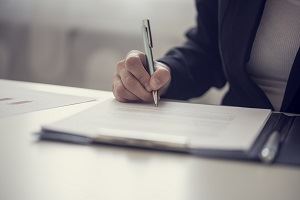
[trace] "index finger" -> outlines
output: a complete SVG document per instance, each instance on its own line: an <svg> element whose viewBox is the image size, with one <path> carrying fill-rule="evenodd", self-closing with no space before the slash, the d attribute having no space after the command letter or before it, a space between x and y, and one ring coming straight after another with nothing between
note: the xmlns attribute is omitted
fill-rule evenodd
<svg viewBox="0 0 300 200"><path fill-rule="evenodd" d="M147 91L151 92L152 91L150 85L150 76L148 72L147 72L143 63L144 62L145 64L145 56L142 52L136 51L131 51L127 56L125 62L125 66L126 70L132 74L144 87Z"/></svg>

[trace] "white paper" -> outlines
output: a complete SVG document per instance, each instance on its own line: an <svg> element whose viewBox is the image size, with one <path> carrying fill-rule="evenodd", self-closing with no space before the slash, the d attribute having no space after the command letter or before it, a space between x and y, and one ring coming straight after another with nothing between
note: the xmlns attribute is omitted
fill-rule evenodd
<svg viewBox="0 0 300 200"><path fill-rule="evenodd" d="M23 88L19 87L5 86L1 85L0 88L0 118L14 115L36 111L53 108L85 102L95 100L94 98L76 96L60 94L46 92L28 89Z"/></svg>
<svg viewBox="0 0 300 200"><path fill-rule="evenodd" d="M150 104L124 103L120 103L114 100L107 100L89 109L64 120L48 125L43 126L44 129L96 137L98 134L113 135L123 135L127 138L149 139L154 138L165 140L174 140L182 138L188 141L189 147L198 148L216 149L237 150L248 150L251 146L265 124L272 111L265 109L256 109L235 107L204 105L187 103L165 102L160 102L159 107L156 107Z"/></svg>

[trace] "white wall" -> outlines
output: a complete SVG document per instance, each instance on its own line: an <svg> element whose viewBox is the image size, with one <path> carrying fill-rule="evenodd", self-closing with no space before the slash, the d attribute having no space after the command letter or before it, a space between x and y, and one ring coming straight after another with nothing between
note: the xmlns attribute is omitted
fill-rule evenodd
<svg viewBox="0 0 300 200"><path fill-rule="evenodd" d="M134 49L142 50L141 23L142 18L150 18L151 22L154 44L154 57L159 58L170 48L176 45L180 45L184 40L184 33L194 25L196 14L194 0L74 0L0 0L0 78L12 79L57 84L107 90L111 90L111 80L115 70L115 65L117 61L124 57L129 50ZM204 101L210 103L219 103L219 92L213 91L213 98L204 96Z"/></svg>
<svg viewBox="0 0 300 200"><path fill-rule="evenodd" d="M161 56L170 48L183 42L183 33L194 24L195 10L193 0L72 0L0 0L0 21L2 25L0 40L1 77L24 80L68 85L111 90L111 78L115 69L115 63L126 55L127 51L134 49L142 50L142 42L140 30L142 18L151 18L155 49L154 53L157 58ZM16 61L7 61L12 59Z"/></svg>

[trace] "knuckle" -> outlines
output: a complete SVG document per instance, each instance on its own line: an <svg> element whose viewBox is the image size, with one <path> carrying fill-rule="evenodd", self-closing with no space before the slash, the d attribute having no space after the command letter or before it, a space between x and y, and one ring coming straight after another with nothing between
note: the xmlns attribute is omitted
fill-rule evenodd
<svg viewBox="0 0 300 200"><path fill-rule="evenodd" d="M128 56L133 55L139 55L144 54L140 51L138 50L133 50L129 51L130 52L126 55Z"/></svg>
<svg viewBox="0 0 300 200"><path fill-rule="evenodd" d="M128 57L127 58L125 62L127 63L125 65L126 69L130 71L131 70L133 70L137 67L141 67L139 66L141 62L140 63L140 59L137 55L133 55Z"/></svg>
<svg viewBox="0 0 300 200"><path fill-rule="evenodd" d="M128 56L136 54L137 50L132 50L130 51L129 51L126 57L128 57Z"/></svg>
<svg viewBox="0 0 300 200"><path fill-rule="evenodd" d="M124 61L122 60L123 61L119 61L117 64L117 69L118 73L120 71L124 68Z"/></svg>
<svg viewBox="0 0 300 200"><path fill-rule="evenodd" d="M123 82L125 86L126 84L126 87L130 88L134 88L135 84L135 81L133 80L134 79L129 76L125 76L127 77L124 77L124 82Z"/></svg>

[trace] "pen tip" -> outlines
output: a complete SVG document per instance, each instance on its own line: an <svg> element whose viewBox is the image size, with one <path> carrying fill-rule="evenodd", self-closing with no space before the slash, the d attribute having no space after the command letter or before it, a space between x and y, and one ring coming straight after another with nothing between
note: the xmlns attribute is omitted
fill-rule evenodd
<svg viewBox="0 0 300 200"><path fill-rule="evenodd" d="M153 94L154 103L157 108L158 106L158 96L157 91L153 91L152 95Z"/></svg>

